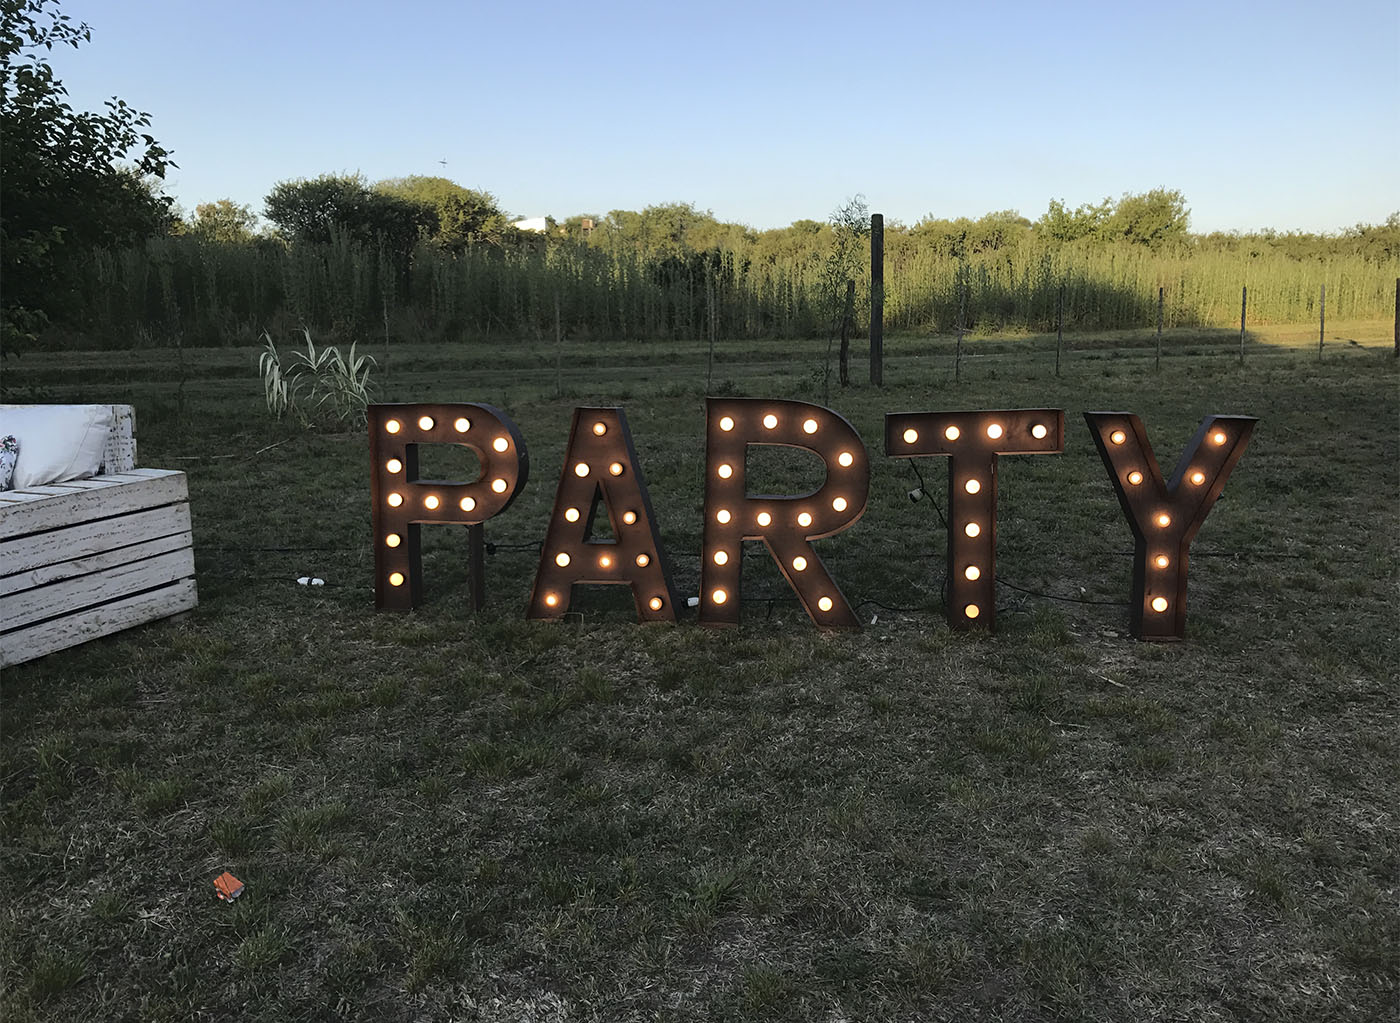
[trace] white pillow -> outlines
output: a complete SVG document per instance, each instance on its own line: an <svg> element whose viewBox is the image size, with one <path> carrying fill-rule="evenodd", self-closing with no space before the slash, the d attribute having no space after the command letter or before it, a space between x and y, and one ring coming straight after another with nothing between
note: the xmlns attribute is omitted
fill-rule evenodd
<svg viewBox="0 0 1400 1023"><path fill-rule="evenodd" d="M0 405L0 436L12 434L19 439L19 449L12 486L17 490L94 476L101 466L107 438L112 426L113 416L111 406L97 405Z"/></svg>

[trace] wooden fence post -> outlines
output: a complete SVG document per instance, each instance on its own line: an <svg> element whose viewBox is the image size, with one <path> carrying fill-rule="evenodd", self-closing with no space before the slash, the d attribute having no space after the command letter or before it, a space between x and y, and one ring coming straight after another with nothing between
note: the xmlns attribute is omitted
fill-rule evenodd
<svg viewBox="0 0 1400 1023"><path fill-rule="evenodd" d="M871 308L870 331L870 383L876 386L883 386L883 307L884 303L883 282L883 214L871 214Z"/></svg>
<svg viewBox="0 0 1400 1023"><path fill-rule="evenodd" d="M1160 366L1162 350L1163 311L1164 301L1164 287L1159 286L1158 307L1156 342L1156 358L1155 367L1156 371L1160 371Z"/></svg>
<svg viewBox="0 0 1400 1023"><path fill-rule="evenodd" d="M1247 301L1247 286L1242 286L1241 318L1240 337L1239 361L1242 366L1244 361L1245 339L1245 332Z"/></svg>
<svg viewBox="0 0 1400 1023"><path fill-rule="evenodd" d="M1323 357L1323 349L1325 334L1325 312L1326 290L1325 282L1321 285L1320 298L1320 319L1319 336L1318 357L1320 363Z"/></svg>
<svg viewBox="0 0 1400 1023"><path fill-rule="evenodd" d="M1061 375L1061 360L1063 333L1063 312L1065 288L1062 282L1059 288L1057 306L1057 336L1055 373L1057 378Z"/></svg>

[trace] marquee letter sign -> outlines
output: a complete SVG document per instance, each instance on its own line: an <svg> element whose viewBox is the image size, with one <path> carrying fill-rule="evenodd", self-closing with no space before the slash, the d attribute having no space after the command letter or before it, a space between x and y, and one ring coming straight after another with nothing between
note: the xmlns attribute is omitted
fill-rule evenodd
<svg viewBox="0 0 1400 1023"><path fill-rule="evenodd" d="M508 507L528 479L528 456L525 443L515 424L501 411L485 404L372 404L368 409L371 462L371 492L376 568L376 608L383 610L410 610L421 601L421 557L419 528L422 523L461 523L476 527ZM457 444L473 450L480 460L481 476L474 482L420 480L417 448L422 444ZM474 556L475 570L479 577L480 558Z"/></svg>
<svg viewBox="0 0 1400 1023"><path fill-rule="evenodd" d="M1021 454L1057 454L1063 451L1064 411L1057 409L892 413L885 417L885 452L890 457L950 456L949 472L946 617L952 629L995 628L995 578L997 476L998 456Z"/></svg>
<svg viewBox="0 0 1400 1023"><path fill-rule="evenodd" d="M567 611L574 583L623 584L631 586L639 621L675 623L677 601L649 496L622 408L576 408L564 464L527 613L529 619L558 619ZM591 540L593 525L601 504L614 538L611 542Z"/></svg>
<svg viewBox="0 0 1400 1023"><path fill-rule="evenodd" d="M1132 635L1145 640L1172 640L1184 638L1189 545L1207 516L1250 439L1257 418L1245 416L1207 416L1181 458L1170 482L1165 484L1140 418L1126 412L1085 412L1085 418L1135 538L1131 615Z"/></svg>
<svg viewBox="0 0 1400 1023"><path fill-rule="evenodd" d="M743 540L763 540L812 620L822 627L860 627L858 618L809 541L834 535L854 524L865 510L869 487L868 453L855 430L845 419L829 409L799 401L708 398L707 403L707 455L699 621L707 626L738 624ZM746 486L746 458L748 445L788 445L812 451L823 460L828 474L824 484L806 496L748 496Z"/></svg>

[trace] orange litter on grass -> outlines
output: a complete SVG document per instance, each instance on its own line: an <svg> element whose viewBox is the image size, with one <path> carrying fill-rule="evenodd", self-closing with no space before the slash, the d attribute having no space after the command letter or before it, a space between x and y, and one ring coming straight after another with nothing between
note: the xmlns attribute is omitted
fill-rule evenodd
<svg viewBox="0 0 1400 1023"><path fill-rule="evenodd" d="M239 896L244 890L244 884L227 870L213 881L218 898L227 902L231 902Z"/></svg>

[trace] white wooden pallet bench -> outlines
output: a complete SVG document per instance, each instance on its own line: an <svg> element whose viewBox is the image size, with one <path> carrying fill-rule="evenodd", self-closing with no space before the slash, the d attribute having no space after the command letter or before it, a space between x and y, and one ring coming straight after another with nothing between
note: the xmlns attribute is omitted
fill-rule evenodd
<svg viewBox="0 0 1400 1023"><path fill-rule="evenodd" d="M183 472L134 467L135 449L130 406L115 406L116 416L101 475L81 480L0 493L0 667L11 666L146 622L192 610L197 604L187 478Z"/></svg>

